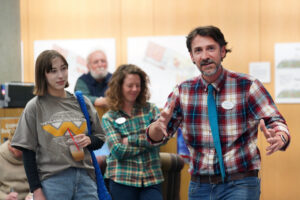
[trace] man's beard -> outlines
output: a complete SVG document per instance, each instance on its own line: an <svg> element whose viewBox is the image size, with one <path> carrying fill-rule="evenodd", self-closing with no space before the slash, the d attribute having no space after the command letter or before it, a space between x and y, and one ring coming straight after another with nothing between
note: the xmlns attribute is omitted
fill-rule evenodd
<svg viewBox="0 0 300 200"><path fill-rule="evenodd" d="M109 72L105 69L101 68L102 69L98 69L95 71L91 70L90 72L92 77L96 80L100 80L105 78L108 73Z"/></svg>
<svg viewBox="0 0 300 200"><path fill-rule="evenodd" d="M208 59L210 60L205 60L200 63L200 70L203 75L207 76L211 76L215 75L220 67L220 64L217 64L214 60ZM203 65L207 65L210 64L215 64L216 67L215 68L213 71L208 73L203 70L201 70L201 68Z"/></svg>

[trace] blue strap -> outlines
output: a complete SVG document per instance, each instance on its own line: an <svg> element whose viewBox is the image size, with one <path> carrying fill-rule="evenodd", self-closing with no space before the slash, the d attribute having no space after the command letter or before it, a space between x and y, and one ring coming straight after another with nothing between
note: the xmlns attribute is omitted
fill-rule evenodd
<svg viewBox="0 0 300 200"><path fill-rule="evenodd" d="M95 170L97 184L97 188L98 196L99 200L111 200L111 197L106 188L105 185L101 171L99 166L95 155L93 151L89 149L92 159ZM84 99L81 91L76 91L75 94L80 105L82 111L86 119L87 123L88 130L88 134L91 135L91 125L89 115Z"/></svg>
<svg viewBox="0 0 300 200"><path fill-rule="evenodd" d="M213 137L213 142L214 140L215 147L218 157L220 168L222 179L224 183L225 175L225 169L223 161L222 151L221 146L219 133L218 118L218 114L216 109L216 105L213 93L214 89L212 85L210 83L208 86L208 100L207 98L208 111L209 121Z"/></svg>

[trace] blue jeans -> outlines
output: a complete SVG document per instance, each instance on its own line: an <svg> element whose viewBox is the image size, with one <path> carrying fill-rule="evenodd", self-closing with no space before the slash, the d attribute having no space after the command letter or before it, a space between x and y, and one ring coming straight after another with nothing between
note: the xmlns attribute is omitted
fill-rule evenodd
<svg viewBox="0 0 300 200"><path fill-rule="evenodd" d="M96 182L90 177L85 169L75 168L69 168L65 170L46 179L41 182L43 192L47 200L83 200L81 199L88 200L98 200L98 198Z"/></svg>
<svg viewBox="0 0 300 200"><path fill-rule="evenodd" d="M240 180L233 181L229 181L222 184L205 184L191 181L189 187L189 200L259 200L260 194L260 179L256 177L247 177Z"/></svg>
<svg viewBox="0 0 300 200"><path fill-rule="evenodd" d="M110 192L112 196L113 200L163 200L162 198L161 189L161 185L159 184L146 187L138 187L128 186L114 182L115 181L110 180L109 184Z"/></svg>

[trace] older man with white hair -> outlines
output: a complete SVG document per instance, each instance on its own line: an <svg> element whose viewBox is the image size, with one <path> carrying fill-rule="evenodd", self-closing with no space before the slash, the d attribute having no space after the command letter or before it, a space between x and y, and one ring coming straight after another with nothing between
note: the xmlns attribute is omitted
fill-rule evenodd
<svg viewBox="0 0 300 200"><path fill-rule="evenodd" d="M95 106L99 106L106 107L107 103L105 97L104 99L106 88L107 90L109 80L110 80L112 74L107 71L108 64L107 59L105 53L101 50L95 50L88 55L87 60L87 66L89 70L89 72L79 77L76 83L74 91L78 91L78 90L82 91L83 95L87 96Z"/></svg>

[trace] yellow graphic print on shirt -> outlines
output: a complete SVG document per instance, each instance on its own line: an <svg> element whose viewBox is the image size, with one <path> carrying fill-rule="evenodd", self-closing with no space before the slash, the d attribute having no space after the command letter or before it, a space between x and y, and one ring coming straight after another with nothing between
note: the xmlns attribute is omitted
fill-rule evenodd
<svg viewBox="0 0 300 200"><path fill-rule="evenodd" d="M62 136L67 132L67 128L68 129L73 133L76 135L85 133L87 126L86 121L81 121L79 125L75 125L73 122L69 121L64 121L66 122L61 122L58 127L53 124L50 123L50 124L43 125L42 128L49 133L56 137Z"/></svg>

